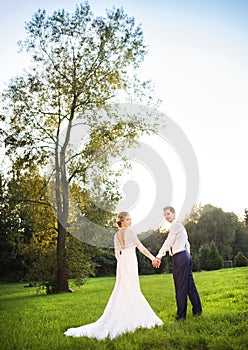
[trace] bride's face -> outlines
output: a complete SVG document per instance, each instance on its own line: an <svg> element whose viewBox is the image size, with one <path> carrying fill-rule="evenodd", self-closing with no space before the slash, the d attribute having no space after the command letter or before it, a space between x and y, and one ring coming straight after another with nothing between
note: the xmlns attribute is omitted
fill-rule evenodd
<svg viewBox="0 0 248 350"><path fill-rule="evenodd" d="M128 228L131 224L131 218L132 217L128 216L127 217L126 216L122 222L122 226L120 227L124 228Z"/></svg>

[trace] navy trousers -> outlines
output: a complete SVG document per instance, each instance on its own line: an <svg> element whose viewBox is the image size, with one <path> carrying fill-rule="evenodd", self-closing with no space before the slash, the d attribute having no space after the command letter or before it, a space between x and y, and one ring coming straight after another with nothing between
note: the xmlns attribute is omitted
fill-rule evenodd
<svg viewBox="0 0 248 350"><path fill-rule="evenodd" d="M177 308L177 316L183 319L186 319L187 305L187 296L192 304L192 311L193 315L198 315L202 313L202 308L200 298L193 278L192 271L192 259L190 254L186 250L176 254L172 256L173 268L173 275L175 287Z"/></svg>

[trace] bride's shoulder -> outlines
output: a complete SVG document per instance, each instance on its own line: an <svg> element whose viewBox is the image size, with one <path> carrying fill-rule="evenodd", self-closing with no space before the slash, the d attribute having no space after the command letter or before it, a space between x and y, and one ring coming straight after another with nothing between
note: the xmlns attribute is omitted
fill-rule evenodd
<svg viewBox="0 0 248 350"><path fill-rule="evenodd" d="M122 228L118 228L117 232L116 230L116 236L118 233L122 233L126 231L126 229Z"/></svg>
<svg viewBox="0 0 248 350"><path fill-rule="evenodd" d="M123 236L125 234L125 230L121 228L120 228L116 231L115 236L116 237Z"/></svg>
<svg viewBox="0 0 248 350"><path fill-rule="evenodd" d="M136 232L135 234L131 229L128 229L126 232L126 238L132 240L136 240L137 234L136 236Z"/></svg>

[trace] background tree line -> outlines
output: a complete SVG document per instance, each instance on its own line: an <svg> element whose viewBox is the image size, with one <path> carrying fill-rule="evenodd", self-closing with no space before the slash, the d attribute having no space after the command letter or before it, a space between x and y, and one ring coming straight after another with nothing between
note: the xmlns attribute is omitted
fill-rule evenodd
<svg viewBox="0 0 248 350"><path fill-rule="evenodd" d="M0 243L1 247L0 268L2 280L36 282L46 287L51 293L56 284L56 216L51 206L41 203L41 194L45 204L47 193L45 189L46 178L40 175L37 168L33 167L29 172L18 169L18 164L15 164L8 179L0 175L1 188L0 193L1 206L0 227ZM222 268L225 260L232 261L233 266L246 266L248 254L248 211L245 211L243 220L241 220L233 213L226 212L209 204L195 208L186 219L184 223L189 235L194 270L212 270ZM106 276L115 274L116 264L113 248L101 248L84 243L68 233L66 241L69 271L69 278L74 279L75 283L83 284L89 276ZM140 239L153 254L157 253L169 233L159 230L146 232L139 235ZM149 260L138 252L140 274L171 272L171 259L168 255L162 259L161 267L157 270L152 267ZM101 211L97 212L97 207L87 209L89 215L101 217Z"/></svg>
<svg viewBox="0 0 248 350"><path fill-rule="evenodd" d="M193 266L193 271L208 270L214 270L232 266L239 267L248 265L248 212L245 208L244 215L244 219L240 220L237 215L231 212L225 212L221 209L208 204L204 206L199 206L193 209L184 222L190 240ZM155 255L156 255L167 236L168 232L164 232L159 229L158 230L144 233L139 235L139 237L148 249ZM141 274L147 274L167 272L171 272L172 265L171 258L168 254L163 258L159 269L154 269L151 265L148 259L138 252L139 268ZM104 264L99 268L97 273L102 275L107 274L114 274L114 256L109 252L97 258Z"/></svg>

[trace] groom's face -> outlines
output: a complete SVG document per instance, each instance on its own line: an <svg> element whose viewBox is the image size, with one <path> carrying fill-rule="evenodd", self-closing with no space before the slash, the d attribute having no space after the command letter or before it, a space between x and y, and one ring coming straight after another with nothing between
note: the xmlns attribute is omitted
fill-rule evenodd
<svg viewBox="0 0 248 350"><path fill-rule="evenodd" d="M169 210L164 210L164 216L166 220L170 223L174 220L175 216L175 214L174 214Z"/></svg>

